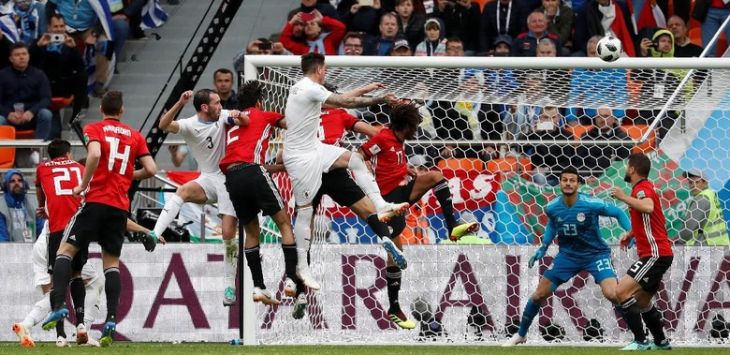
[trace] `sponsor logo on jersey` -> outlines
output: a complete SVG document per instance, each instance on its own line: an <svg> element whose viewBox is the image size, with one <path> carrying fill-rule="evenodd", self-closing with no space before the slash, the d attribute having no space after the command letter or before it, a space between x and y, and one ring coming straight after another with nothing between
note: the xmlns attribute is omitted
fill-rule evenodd
<svg viewBox="0 0 730 355"><path fill-rule="evenodd" d="M584 213L578 213L576 217L577 221L580 222L584 222L586 218Z"/></svg>
<svg viewBox="0 0 730 355"><path fill-rule="evenodd" d="M637 198L642 199L640 198L645 198L646 196L645 191L642 190L637 193Z"/></svg>
<svg viewBox="0 0 730 355"><path fill-rule="evenodd" d="M378 154L381 150L381 148L376 144L372 146L369 149L370 154L374 155Z"/></svg>

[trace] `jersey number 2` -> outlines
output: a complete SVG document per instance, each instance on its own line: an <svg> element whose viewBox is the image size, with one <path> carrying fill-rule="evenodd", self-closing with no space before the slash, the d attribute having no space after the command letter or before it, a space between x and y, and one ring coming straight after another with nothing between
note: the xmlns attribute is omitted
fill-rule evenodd
<svg viewBox="0 0 730 355"><path fill-rule="evenodd" d="M126 169L129 161L131 147L128 145L123 145L123 152L119 152L120 146L120 142L119 138L113 137L105 137L105 141L109 142L110 148L108 163L108 171L114 171L114 165L117 159L121 160L119 174L125 174Z"/></svg>
<svg viewBox="0 0 730 355"><path fill-rule="evenodd" d="M71 181L71 171L73 171L76 177L77 183L73 186L77 186L81 184L82 180L80 169L79 167L60 167L54 168L51 171L54 175L53 179L55 191L56 196L68 195L72 195L72 189L64 189L61 187L61 183ZM55 174L60 173L60 176Z"/></svg>

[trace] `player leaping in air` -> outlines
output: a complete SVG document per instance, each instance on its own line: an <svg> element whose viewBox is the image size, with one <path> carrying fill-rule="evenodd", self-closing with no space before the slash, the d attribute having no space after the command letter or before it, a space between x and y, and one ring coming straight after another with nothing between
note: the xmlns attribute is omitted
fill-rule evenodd
<svg viewBox="0 0 730 355"><path fill-rule="evenodd" d="M527 263L530 268L540 259L544 257L553 240L557 235L559 248L550 269L546 271L540 280L537 288L528 300L522 315L518 331L502 346L509 347L526 342L528 329L544 301L562 284L568 281L583 270L589 272L600 287L604 297L613 303L617 303L615 293L617 281L611 258L611 250L601 236L599 226L599 216L615 217L624 230L630 230L630 221L624 212L617 207L602 200L586 196L578 192L581 182L577 170L572 167L567 167L560 174L560 188L563 195L552 200L545 209L548 221L541 246Z"/></svg>
<svg viewBox="0 0 730 355"><path fill-rule="evenodd" d="M323 103L338 107L354 108L386 103L392 104L400 101L392 94L374 97L349 97L331 93L322 86L325 80L327 68L323 54L309 53L301 57L301 66L304 77L290 88L285 113L288 128L284 137L284 149L283 158L285 167L292 182L297 212L294 233L297 240L298 262L297 268L300 275L309 277L309 269L307 263L307 246L311 237L311 223L314 213L312 202L322 183L322 173L339 168L347 168L353 173L355 181L369 199L374 203L377 212L365 218L370 226L377 226L376 219L384 220L403 213L407 210L409 204L394 204L385 202L372 175L368 170L362 157L343 148L322 144L317 136L320 125L321 108ZM408 267L405 256L387 235L387 231L375 231L383 240L383 247L401 269Z"/></svg>

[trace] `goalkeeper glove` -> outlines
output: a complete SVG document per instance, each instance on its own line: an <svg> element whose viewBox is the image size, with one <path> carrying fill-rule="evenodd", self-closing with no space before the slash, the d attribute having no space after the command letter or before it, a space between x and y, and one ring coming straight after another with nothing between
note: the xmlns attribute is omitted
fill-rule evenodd
<svg viewBox="0 0 730 355"><path fill-rule="evenodd" d="M528 265L529 269L533 267L536 261L541 259L545 256L547 248L543 246L541 246L530 259Z"/></svg>
<svg viewBox="0 0 730 355"><path fill-rule="evenodd" d="M141 240L146 251L151 252L155 250L158 241L153 231L149 233L143 233L142 236Z"/></svg>

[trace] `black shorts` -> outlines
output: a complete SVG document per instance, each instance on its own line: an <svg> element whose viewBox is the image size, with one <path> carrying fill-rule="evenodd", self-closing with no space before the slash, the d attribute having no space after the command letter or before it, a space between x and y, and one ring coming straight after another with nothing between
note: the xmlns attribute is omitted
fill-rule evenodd
<svg viewBox="0 0 730 355"><path fill-rule="evenodd" d="M53 274L53 268L55 264L55 261L60 244L63 238L64 231L58 231L49 234L47 246L48 258L47 257L48 262L47 269L49 274ZM79 250L74 257L72 263L72 270L80 272L88 259L88 248L83 250Z"/></svg>
<svg viewBox="0 0 730 355"><path fill-rule="evenodd" d="M411 179L406 185L399 186L385 196L384 197L385 201L393 203L401 203L406 202L413 203L409 199L415 184L415 179ZM388 223L391 230L391 238L395 238L399 236L406 227L406 216L404 215L392 217Z"/></svg>
<svg viewBox="0 0 730 355"><path fill-rule="evenodd" d="M122 210L118 208L99 203L84 203L72 218L64 232L63 241L67 242L75 246L79 249L79 259L83 258L88 252L88 246L92 241L96 241L106 253L118 257L120 256L126 230L126 226L128 215L127 211Z"/></svg>
<svg viewBox="0 0 730 355"><path fill-rule="evenodd" d="M673 256L662 256L658 257L643 257L634 263L632 265L627 272L627 275L633 278L642 288L645 291L652 294L657 292L660 283L665 273L670 267L673 260Z"/></svg>
<svg viewBox="0 0 730 355"><path fill-rule="evenodd" d="M265 215L269 216L274 214L281 210L285 207L283 201L275 184L267 171L261 165L246 163L231 167L225 172L226 180L225 184L238 219L244 226L256 218L260 210Z"/></svg>
<svg viewBox="0 0 730 355"><path fill-rule="evenodd" d="M339 206L349 207L365 197L365 195L362 190L355 182L345 168L341 168L332 170L326 173L322 174L322 181L321 186L314 198L312 203L315 211L319 205L323 195L329 195Z"/></svg>

